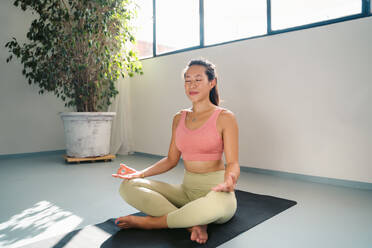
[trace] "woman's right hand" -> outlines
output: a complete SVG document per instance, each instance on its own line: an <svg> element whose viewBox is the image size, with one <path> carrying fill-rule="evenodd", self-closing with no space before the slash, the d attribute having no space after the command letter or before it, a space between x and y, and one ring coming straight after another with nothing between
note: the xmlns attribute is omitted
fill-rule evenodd
<svg viewBox="0 0 372 248"><path fill-rule="evenodd" d="M120 164L120 168L118 170L116 174L112 174L113 177L121 178L123 179L127 179L129 180L135 178L144 178L144 172L142 171L138 171L124 164Z"/></svg>
<svg viewBox="0 0 372 248"><path fill-rule="evenodd" d="M127 174L120 177L127 180L130 180L136 178L144 178L144 172L140 171L136 171L135 173Z"/></svg>

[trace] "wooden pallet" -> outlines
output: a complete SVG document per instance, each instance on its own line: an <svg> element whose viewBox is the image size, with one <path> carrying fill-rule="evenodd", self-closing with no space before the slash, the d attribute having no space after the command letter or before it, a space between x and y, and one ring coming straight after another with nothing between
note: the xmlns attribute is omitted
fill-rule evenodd
<svg viewBox="0 0 372 248"><path fill-rule="evenodd" d="M96 157L87 157L83 158L69 157L66 155L62 156L65 158L66 162L71 163L77 163L91 161L89 162L100 161L106 161L104 162L111 161L113 159L115 159L115 155L109 154L108 155Z"/></svg>

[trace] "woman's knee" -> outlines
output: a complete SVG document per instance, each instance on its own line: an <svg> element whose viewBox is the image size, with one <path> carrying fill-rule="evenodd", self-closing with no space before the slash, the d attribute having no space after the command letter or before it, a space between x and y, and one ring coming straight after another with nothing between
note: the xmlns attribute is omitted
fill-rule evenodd
<svg viewBox="0 0 372 248"><path fill-rule="evenodd" d="M144 179L136 178L135 179L127 180L123 180L119 188L119 194L125 199L127 195L133 192L133 188L140 185L142 182L140 181Z"/></svg>
<svg viewBox="0 0 372 248"><path fill-rule="evenodd" d="M217 214L219 218L214 222L220 224L221 224L226 222L231 219L234 215L236 211L237 207L237 203L235 195L233 192L228 193L226 192L220 192L210 191L207 196L211 198L215 209L215 213Z"/></svg>

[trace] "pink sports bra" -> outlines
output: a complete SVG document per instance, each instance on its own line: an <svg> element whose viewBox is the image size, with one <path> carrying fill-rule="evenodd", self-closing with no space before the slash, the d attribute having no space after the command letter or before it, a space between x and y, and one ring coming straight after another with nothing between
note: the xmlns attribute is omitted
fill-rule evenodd
<svg viewBox="0 0 372 248"><path fill-rule="evenodd" d="M203 161L218 160L222 159L223 149L223 141L221 136L217 130L216 123L219 113L225 109L217 108L211 116L200 128L193 130L187 128L185 124L186 115L186 111L182 111L182 115L176 130L176 135L175 142L177 147L181 152L183 160L196 161Z"/></svg>

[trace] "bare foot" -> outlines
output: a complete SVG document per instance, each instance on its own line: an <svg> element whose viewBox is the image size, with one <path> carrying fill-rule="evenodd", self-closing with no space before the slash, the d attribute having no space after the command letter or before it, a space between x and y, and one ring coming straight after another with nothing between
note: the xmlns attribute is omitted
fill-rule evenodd
<svg viewBox="0 0 372 248"><path fill-rule="evenodd" d="M119 227L123 229L135 228L144 229L154 229L167 228L166 215L164 216L159 217L145 216L139 216L130 215L126 216L120 217L119 218L115 220L115 224Z"/></svg>
<svg viewBox="0 0 372 248"><path fill-rule="evenodd" d="M199 226L195 226L191 228L191 239L192 241L196 241L198 243L202 244L207 242L208 236L207 229L207 225L203 225ZM190 232L190 229L188 229L189 230Z"/></svg>
<svg viewBox="0 0 372 248"><path fill-rule="evenodd" d="M127 216L119 217L119 218L115 220L115 224L122 229L137 228L142 228L141 222L143 222L141 219L145 218L143 217L129 215Z"/></svg>

